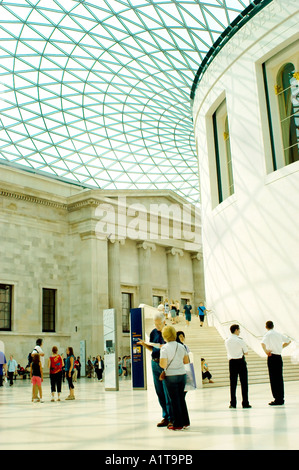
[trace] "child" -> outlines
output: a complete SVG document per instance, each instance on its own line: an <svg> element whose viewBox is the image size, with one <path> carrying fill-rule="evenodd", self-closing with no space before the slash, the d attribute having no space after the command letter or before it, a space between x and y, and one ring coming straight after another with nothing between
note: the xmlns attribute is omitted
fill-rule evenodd
<svg viewBox="0 0 299 470"><path fill-rule="evenodd" d="M32 401L38 401L42 402L42 390L43 372L40 360L40 356L39 354L35 354L34 353L32 362L30 368L30 376L32 384ZM39 393L39 397L41 398L38 398L38 391Z"/></svg>
<svg viewBox="0 0 299 470"><path fill-rule="evenodd" d="M206 363L204 358L201 358L201 362L202 378L203 382L206 379L210 380L209 381L209 383L215 383L211 380L212 378L212 376L210 372L209 371L207 363Z"/></svg>

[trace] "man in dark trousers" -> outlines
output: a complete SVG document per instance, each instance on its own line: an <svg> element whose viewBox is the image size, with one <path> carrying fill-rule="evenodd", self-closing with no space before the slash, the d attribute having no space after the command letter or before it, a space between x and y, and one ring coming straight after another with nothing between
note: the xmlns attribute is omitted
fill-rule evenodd
<svg viewBox="0 0 299 470"><path fill-rule="evenodd" d="M163 370L159 365L160 357L160 348L165 342L162 336L162 330L165 325L165 318L163 313L157 312L154 316L154 322L155 328L151 331L148 343L141 339L137 344L140 344L152 352L151 356L151 361L154 385L158 400L162 410L162 420L157 425L157 427L167 427L172 425L173 421L173 415L171 401L165 384L165 380L161 381L159 377Z"/></svg>
<svg viewBox="0 0 299 470"><path fill-rule="evenodd" d="M274 400L268 404L272 406L284 404L284 391L283 372L282 349L289 345L291 341L288 337L274 330L274 325L272 321L266 321L266 328L267 332L262 339L262 347L267 356L267 362L272 393Z"/></svg>
<svg viewBox="0 0 299 470"><path fill-rule="evenodd" d="M230 337L226 339L225 344L229 361L230 385L230 396L231 394L230 408L236 408L237 404L236 393L238 375L240 378L242 397L242 404L243 408L251 408L248 399L248 378L247 365L244 356L248 354L248 349L243 339L239 337L240 331L239 325L233 324L230 328L231 333Z"/></svg>

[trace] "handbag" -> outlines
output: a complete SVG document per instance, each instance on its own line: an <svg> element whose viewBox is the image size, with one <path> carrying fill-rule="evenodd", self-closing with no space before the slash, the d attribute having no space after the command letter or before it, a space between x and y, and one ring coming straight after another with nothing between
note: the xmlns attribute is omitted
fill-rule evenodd
<svg viewBox="0 0 299 470"><path fill-rule="evenodd" d="M169 367L173 360L175 356L177 351L178 343L177 344L175 353L173 357L167 366L166 369L164 369L161 373L159 377L159 380L162 381L165 379L166 375L166 371L168 367Z"/></svg>
<svg viewBox="0 0 299 470"><path fill-rule="evenodd" d="M189 353L190 362L189 363L184 365L185 367L186 376L186 380L185 391L191 391L196 389L197 388L195 374L193 359L193 357L192 353Z"/></svg>

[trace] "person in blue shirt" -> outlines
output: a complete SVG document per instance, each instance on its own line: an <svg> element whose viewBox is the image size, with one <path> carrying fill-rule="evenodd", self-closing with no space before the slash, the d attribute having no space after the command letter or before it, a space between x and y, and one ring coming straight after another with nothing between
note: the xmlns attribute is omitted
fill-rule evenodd
<svg viewBox="0 0 299 470"><path fill-rule="evenodd" d="M65 399L68 400L75 400L74 392L73 377L75 362L75 358L72 347L68 347L67 350L67 357L65 363L65 372L69 387L69 396Z"/></svg>
<svg viewBox="0 0 299 470"><path fill-rule="evenodd" d="M200 326L202 327L204 323L204 318L207 312L211 311L209 310L207 310L203 303L204 302L200 302L198 309L198 313L200 322Z"/></svg>
<svg viewBox="0 0 299 470"><path fill-rule="evenodd" d="M11 355L7 365L7 371L10 383L10 387L11 386L13 385L13 381L14 375L15 375L17 371L18 365L15 359L14 360L12 355Z"/></svg>
<svg viewBox="0 0 299 470"><path fill-rule="evenodd" d="M157 427L168 427L173 425L173 413L171 401L165 382L165 380L158 380L163 370L159 365L160 359L160 347L154 347L153 344L161 345L165 344L162 334L162 330L165 325L165 317L163 313L157 312L154 317L154 322L155 328L151 331L149 339L149 344L142 339L136 344L140 344L152 352L152 358L151 362L154 385L158 400L162 410L162 420L157 425Z"/></svg>

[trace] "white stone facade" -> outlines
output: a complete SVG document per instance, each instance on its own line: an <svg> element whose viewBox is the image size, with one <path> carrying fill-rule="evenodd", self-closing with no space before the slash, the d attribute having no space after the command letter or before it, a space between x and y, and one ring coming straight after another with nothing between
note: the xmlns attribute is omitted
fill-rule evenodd
<svg viewBox="0 0 299 470"><path fill-rule="evenodd" d="M122 293L131 293L132 307L136 307L141 303L152 305L153 296L177 300L188 298L197 305L204 297L201 246L200 218L195 208L170 191L111 191L89 190L4 166L0 169L0 217L1 247L0 284L12 285L12 321L10 331L0 331L0 338L5 344L6 355L13 354L17 361L24 366L29 352L37 338L43 338L45 354L49 355L54 344L64 353L67 346L72 346L76 355L80 355L79 346L81 340L86 340L86 355L93 356L103 353L103 309L117 308L119 329L118 333L119 355L129 354L129 333L122 333ZM44 288L57 290L56 305L55 332L42 332L42 292ZM149 225L150 214L155 204L181 209L185 206L191 214L191 224L184 223L177 212L174 222L170 214L158 219L158 224ZM116 224L107 224L105 207L113 208ZM154 233L161 230L161 225L169 225L169 238ZM181 236L173 236L173 224L181 229Z"/></svg>
<svg viewBox="0 0 299 470"><path fill-rule="evenodd" d="M199 163L202 208L203 250L207 304L213 311L216 322L223 335L227 335L229 326L233 322L240 323L243 336L258 354L263 354L260 345L260 338L265 333L265 321L273 320L276 328L284 332L298 342L299 336L298 310L299 262L298 238L299 204L299 160L276 169L271 168L271 150L263 67L273 57L277 58L277 71L284 62L288 62L288 52L298 68L299 41L298 26L299 22L298 1L273 0L270 4L257 14L230 39L208 67L197 87L193 108L194 125ZM217 202L213 116L225 99L229 124L229 135L234 185L234 192L222 202ZM274 83L268 68L268 78L269 93L274 96ZM282 51L288 51L279 64L278 60ZM274 131L274 139L280 130L276 127ZM282 152L276 145L276 153ZM278 100L273 96L273 104Z"/></svg>

